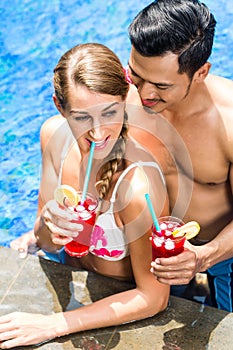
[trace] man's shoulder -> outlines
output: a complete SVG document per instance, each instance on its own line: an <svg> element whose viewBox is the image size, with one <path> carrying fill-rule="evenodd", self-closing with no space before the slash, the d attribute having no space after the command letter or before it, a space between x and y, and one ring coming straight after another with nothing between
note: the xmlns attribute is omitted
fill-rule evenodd
<svg viewBox="0 0 233 350"><path fill-rule="evenodd" d="M211 91L211 97L214 103L217 108L218 114L222 117L218 120L221 120L221 123L219 125L219 135L223 135L222 136L223 143L225 148L226 146L232 160L233 131L232 127L233 117L233 98L232 100L233 92L233 81L219 76L212 76L208 80L209 87L209 91Z"/></svg>
<svg viewBox="0 0 233 350"><path fill-rule="evenodd" d="M227 78L215 75L209 75L206 79L206 84L211 95L211 96L216 103L219 103L233 107L233 102L232 98L233 92L233 80L231 80Z"/></svg>

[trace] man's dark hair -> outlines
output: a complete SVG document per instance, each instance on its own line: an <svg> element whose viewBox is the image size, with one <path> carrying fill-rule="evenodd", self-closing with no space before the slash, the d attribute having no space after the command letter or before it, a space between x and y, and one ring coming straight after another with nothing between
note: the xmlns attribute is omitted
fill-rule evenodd
<svg viewBox="0 0 233 350"><path fill-rule="evenodd" d="M179 70L178 73L187 73L191 79L194 73L208 60L212 50L216 21L213 15L209 10L206 5L197 0L156 0L143 9L135 18L129 27L129 35L131 43L138 53L146 57L161 56L171 52L178 55Z"/></svg>

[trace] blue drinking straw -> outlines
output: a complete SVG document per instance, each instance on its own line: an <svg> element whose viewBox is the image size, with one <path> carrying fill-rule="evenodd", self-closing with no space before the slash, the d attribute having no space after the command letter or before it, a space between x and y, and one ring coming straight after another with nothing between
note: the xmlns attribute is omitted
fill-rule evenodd
<svg viewBox="0 0 233 350"><path fill-rule="evenodd" d="M150 197L148 193L146 193L145 196L150 212L153 220L153 222L157 232L161 233L161 231L156 215L154 210L153 207Z"/></svg>
<svg viewBox="0 0 233 350"><path fill-rule="evenodd" d="M89 156L88 161L84 183L82 195L81 201L81 205L83 205L84 201L85 201L88 187L90 176L91 169L92 165L93 158L95 145L95 142L92 142L91 144Z"/></svg>

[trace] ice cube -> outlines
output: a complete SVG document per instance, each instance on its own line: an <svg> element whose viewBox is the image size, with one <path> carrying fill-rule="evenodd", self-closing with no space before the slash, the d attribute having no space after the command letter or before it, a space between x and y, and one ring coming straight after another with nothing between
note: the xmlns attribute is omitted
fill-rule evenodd
<svg viewBox="0 0 233 350"><path fill-rule="evenodd" d="M161 231L162 230L166 230L167 229L167 225L165 223L161 223L160 226Z"/></svg>
<svg viewBox="0 0 233 350"><path fill-rule="evenodd" d="M76 209L78 212L82 212L85 211L85 207L82 205L78 205L77 204Z"/></svg>
<svg viewBox="0 0 233 350"><path fill-rule="evenodd" d="M173 223L170 223L166 226L170 229L173 229L174 225Z"/></svg>
<svg viewBox="0 0 233 350"><path fill-rule="evenodd" d="M154 239L154 245L157 247L161 247L164 241L164 237L158 237L160 238L156 237Z"/></svg>
<svg viewBox="0 0 233 350"><path fill-rule="evenodd" d="M174 241L170 240L172 239L167 239L165 243L165 249L167 250L171 250L175 248L175 244Z"/></svg>
<svg viewBox="0 0 233 350"><path fill-rule="evenodd" d="M88 207L89 212L90 211L93 211L95 209L96 205L94 204L90 204Z"/></svg>
<svg viewBox="0 0 233 350"><path fill-rule="evenodd" d="M166 238L167 237L171 236L171 234L172 234L170 230L166 230L165 233Z"/></svg>
<svg viewBox="0 0 233 350"><path fill-rule="evenodd" d="M88 218L92 215L86 210L80 213L79 214L80 218L84 220L88 219Z"/></svg>

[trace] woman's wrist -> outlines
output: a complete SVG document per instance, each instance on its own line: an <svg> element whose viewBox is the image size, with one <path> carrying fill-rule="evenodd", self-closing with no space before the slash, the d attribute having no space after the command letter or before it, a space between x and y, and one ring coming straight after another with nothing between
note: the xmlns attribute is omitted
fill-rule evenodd
<svg viewBox="0 0 233 350"><path fill-rule="evenodd" d="M39 216L38 216L35 223L34 230L35 236L37 241L37 245L42 249L48 252L55 253L59 251L63 248L63 246L54 244L52 241L51 236L52 231L49 228L46 224L43 214Z"/></svg>

